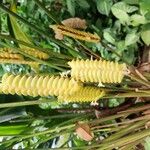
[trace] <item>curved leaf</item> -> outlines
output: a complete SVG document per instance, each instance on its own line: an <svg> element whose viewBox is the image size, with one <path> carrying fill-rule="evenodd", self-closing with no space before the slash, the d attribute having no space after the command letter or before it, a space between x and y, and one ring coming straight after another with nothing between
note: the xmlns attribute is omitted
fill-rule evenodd
<svg viewBox="0 0 150 150"><path fill-rule="evenodd" d="M108 16L110 12L111 8L113 4L112 0L97 0L97 8L100 13L104 15L107 15Z"/></svg>

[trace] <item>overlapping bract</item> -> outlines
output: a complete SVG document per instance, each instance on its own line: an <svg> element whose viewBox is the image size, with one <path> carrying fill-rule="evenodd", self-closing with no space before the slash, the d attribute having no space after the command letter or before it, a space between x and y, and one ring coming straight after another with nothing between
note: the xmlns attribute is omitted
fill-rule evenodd
<svg viewBox="0 0 150 150"><path fill-rule="evenodd" d="M72 61L68 63L70 65L71 69L71 78L66 78L58 76L41 76L37 75L33 76L19 75L16 76L11 74L12 75L5 74L2 78L2 82L0 86L1 91L6 94L14 94L23 95L27 96L27 95L35 97L36 96L58 96L58 100L61 102L89 102L96 101L102 97L106 94L105 90L103 90L97 87L89 86L85 86L81 83L83 82L87 82L108 83L121 83L122 80L127 70L126 64L119 64L118 62L114 62L103 60L72 60ZM8 61L12 61L9 58Z"/></svg>
<svg viewBox="0 0 150 150"><path fill-rule="evenodd" d="M32 97L39 96L50 96L48 95L54 96L58 96L59 101L62 102L88 102L95 101L104 96L104 91L99 89L99 88L87 86L85 88L81 83L77 82L73 79L65 78L58 76L37 76L39 75L34 76L18 75L16 76L12 74L4 74L2 78L2 83L0 84L0 88L3 93L6 94L15 94L29 96L34 96Z"/></svg>
<svg viewBox="0 0 150 150"><path fill-rule="evenodd" d="M74 93L71 95L62 95L57 98L62 102L88 102L97 101L97 100L105 95L105 91L104 90L100 90L99 88L87 86L88 87L83 87L78 91Z"/></svg>
<svg viewBox="0 0 150 150"><path fill-rule="evenodd" d="M53 77L46 75L48 76L37 76L39 75L34 76L30 76L22 75L24 76L18 75L16 76L12 74L11 75L5 74L2 78L1 88L3 93L8 94L8 93L13 94L23 95L28 96L26 95L33 96L47 96L51 95L52 96L67 95L65 94L69 95L77 91L81 88L81 87L82 86L72 79L70 81L70 79L57 76L56 77L52 76Z"/></svg>
<svg viewBox="0 0 150 150"><path fill-rule="evenodd" d="M118 62L114 62L103 60L74 60L68 63L70 65L71 69L71 77L75 79L75 80L79 80L83 82L90 82L107 83L121 83L122 80L124 76L124 73L126 69L126 65L124 64L119 64Z"/></svg>

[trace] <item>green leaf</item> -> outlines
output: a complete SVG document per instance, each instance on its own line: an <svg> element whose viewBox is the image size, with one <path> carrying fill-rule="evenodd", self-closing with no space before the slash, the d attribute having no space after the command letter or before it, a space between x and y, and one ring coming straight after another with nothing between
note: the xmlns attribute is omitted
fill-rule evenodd
<svg viewBox="0 0 150 150"><path fill-rule="evenodd" d="M134 32L127 34L125 38L125 45L128 46L132 44L134 44L138 41L139 37L135 32Z"/></svg>
<svg viewBox="0 0 150 150"><path fill-rule="evenodd" d="M122 54L122 53L126 48L125 43L126 42L122 40L121 42L121 40L116 43L116 44L118 51L116 51L120 54Z"/></svg>
<svg viewBox="0 0 150 150"><path fill-rule="evenodd" d="M148 0L140 0L140 10L141 14L145 15L147 13L150 11L150 1Z"/></svg>
<svg viewBox="0 0 150 150"><path fill-rule="evenodd" d="M107 15L108 16L110 12L111 8L113 4L112 0L97 0L97 8L100 13L104 15Z"/></svg>
<svg viewBox="0 0 150 150"><path fill-rule="evenodd" d="M138 7L134 6L126 5L126 8L128 13L132 13L138 10Z"/></svg>
<svg viewBox="0 0 150 150"><path fill-rule="evenodd" d="M32 43L29 38L30 37L27 37L26 33L23 32L21 27L18 23L16 19L17 18L12 17L14 16L9 15L10 19L14 34L16 38L16 39L21 40L27 43L32 44ZM11 11L16 13L16 7L15 3L13 3L10 9ZM26 46L19 44L20 48L26 48Z"/></svg>
<svg viewBox="0 0 150 150"><path fill-rule="evenodd" d="M150 45L150 24L145 24L147 25L144 25L142 30L141 33L141 37L144 42L146 45Z"/></svg>
<svg viewBox="0 0 150 150"><path fill-rule="evenodd" d="M139 4L139 0L122 0L128 4Z"/></svg>
<svg viewBox="0 0 150 150"><path fill-rule="evenodd" d="M145 14L145 18L148 20L150 20L150 10L149 12Z"/></svg>
<svg viewBox="0 0 150 150"><path fill-rule="evenodd" d="M0 126L0 135L5 136L13 135L17 135L24 131L27 127L27 125L22 124L24 125L17 125L15 124L13 125L14 124L10 125Z"/></svg>
<svg viewBox="0 0 150 150"><path fill-rule="evenodd" d="M111 9L112 12L114 16L120 20L123 24L126 23L130 22L129 21L129 15L127 13L127 5L123 2L119 2L115 4L114 4Z"/></svg>
<svg viewBox="0 0 150 150"><path fill-rule="evenodd" d="M88 2L86 1L88 0L76 0L76 1L81 8L86 9L90 8L90 6Z"/></svg>
<svg viewBox="0 0 150 150"><path fill-rule="evenodd" d="M72 17L73 16L74 18L75 14L75 0L66 0L68 10Z"/></svg>
<svg viewBox="0 0 150 150"><path fill-rule="evenodd" d="M137 8L139 7L131 6L129 5L124 2L117 2L119 3L115 3L112 7L112 9L111 7L112 12L116 18L117 18L123 23L127 23L128 25L129 21L129 17L128 13L131 13L139 9Z"/></svg>
<svg viewBox="0 0 150 150"><path fill-rule="evenodd" d="M112 44L116 43L115 42L115 40L111 34L111 33L106 30L105 29L103 35L105 40Z"/></svg>
<svg viewBox="0 0 150 150"><path fill-rule="evenodd" d="M144 16L143 15L135 14L130 17L131 25L135 26L139 26L138 25L147 23L147 22Z"/></svg>

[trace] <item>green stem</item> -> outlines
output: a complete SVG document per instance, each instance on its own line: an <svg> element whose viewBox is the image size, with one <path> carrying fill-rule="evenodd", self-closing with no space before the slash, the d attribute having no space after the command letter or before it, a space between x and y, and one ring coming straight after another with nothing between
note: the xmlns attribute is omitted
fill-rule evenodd
<svg viewBox="0 0 150 150"><path fill-rule="evenodd" d="M92 54L95 58L100 59L101 57L88 48L81 42L79 40L75 40L78 44L82 46L85 50L91 54L92 57Z"/></svg>
<svg viewBox="0 0 150 150"><path fill-rule="evenodd" d="M124 98L129 97L127 98L138 97L150 97L150 93L148 93L150 91L147 91L147 93L144 92L134 92L122 93L114 94L102 97L101 99L102 99L105 98L103 99L114 98Z"/></svg>
<svg viewBox="0 0 150 150"><path fill-rule="evenodd" d="M103 150L112 149L116 147L120 147L131 143L141 139L143 139L148 136L150 136L150 129L147 129L143 130L139 132L137 132L131 135L121 138L117 140L111 141L104 144L101 144L99 149L97 150Z"/></svg>
<svg viewBox="0 0 150 150"><path fill-rule="evenodd" d="M147 119L145 120L149 119L149 116L141 116L143 117L139 117L135 119L123 121L122 122L114 123L103 125L92 127L92 130L104 128L108 127L119 126L117 128L120 126L128 125L135 122L143 120Z"/></svg>
<svg viewBox="0 0 150 150"><path fill-rule="evenodd" d="M37 5L42 9L45 11L45 12L49 17L50 18L56 23L58 24L58 22L56 18L54 18L54 16L50 14L51 13L47 10L49 9L46 9L43 3L42 3L38 0L34 0Z"/></svg>
<svg viewBox="0 0 150 150"><path fill-rule="evenodd" d="M116 140L124 136L133 131L136 131L134 130L144 125L148 120L149 119L146 120L137 122L132 124L133 125L129 125L124 129L123 129L116 133L111 135L111 136L104 140L103 140L102 144L105 143L109 142L113 140Z"/></svg>
<svg viewBox="0 0 150 150"><path fill-rule="evenodd" d="M37 136L44 135L56 132L60 131L59 132L63 131L61 130L74 129L75 125L73 124L69 125L63 127L59 127L59 130L58 128L50 129L36 133L31 133L33 134L18 137L12 139L2 142L2 144L6 144L11 142L12 143L16 141L18 141L16 142L20 141L20 138L22 140L30 138Z"/></svg>
<svg viewBox="0 0 150 150"><path fill-rule="evenodd" d="M43 99L45 100L40 100L26 101L16 102L6 103L2 103L0 104L0 108L6 108L19 107L33 105L39 105L39 104L51 102L55 100L56 99L47 100L49 99Z"/></svg>
<svg viewBox="0 0 150 150"><path fill-rule="evenodd" d="M137 150L135 149L139 147L135 147L139 144L142 143L143 139L139 139L141 140L136 140L136 141L129 144L127 144L121 147L120 150Z"/></svg>
<svg viewBox="0 0 150 150"><path fill-rule="evenodd" d="M147 81L140 79L142 78L137 77L134 75L126 75L128 76L132 79L136 81L141 84L146 85L144 86L150 87L150 85Z"/></svg>
<svg viewBox="0 0 150 150"><path fill-rule="evenodd" d="M122 111L119 113L134 113L139 112L150 109L150 104L143 104L143 106L135 107L137 106L127 109L129 110Z"/></svg>
<svg viewBox="0 0 150 150"><path fill-rule="evenodd" d="M121 113L123 114L118 114L106 117L105 118L95 119L91 121L88 121L88 122L92 128L92 126L96 126L98 124L108 121L116 119L124 116L130 113L123 113L125 114Z"/></svg>
<svg viewBox="0 0 150 150"><path fill-rule="evenodd" d="M53 139L60 136L64 134L67 134L73 132L74 128L69 129L68 127L68 129L59 133L51 134L53 135L48 135L48 137L43 138L45 139L40 140L36 143L30 146L33 147L34 147L48 141L51 139Z"/></svg>
<svg viewBox="0 0 150 150"><path fill-rule="evenodd" d="M118 112L118 114L110 116L104 118L96 119L93 120L88 122L92 128L93 127L96 126L98 124L108 121L113 120L118 118L127 116L133 113L137 113L145 110L150 109L150 104L148 105L143 104L142 106L138 106L131 108L127 109L129 110ZM146 116L145 119L148 119Z"/></svg>

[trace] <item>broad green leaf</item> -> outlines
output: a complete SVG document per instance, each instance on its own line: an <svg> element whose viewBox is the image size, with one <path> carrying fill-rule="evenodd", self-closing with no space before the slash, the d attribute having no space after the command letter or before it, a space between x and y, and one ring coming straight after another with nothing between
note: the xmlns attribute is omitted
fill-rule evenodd
<svg viewBox="0 0 150 150"><path fill-rule="evenodd" d="M128 46L137 42L139 38L138 34L134 32L132 33L130 33L126 35L125 40L125 45Z"/></svg>
<svg viewBox="0 0 150 150"><path fill-rule="evenodd" d="M139 4L139 0L122 0L128 4Z"/></svg>
<svg viewBox="0 0 150 150"><path fill-rule="evenodd" d="M132 13L138 10L138 7L134 6L126 5L126 8L128 13Z"/></svg>
<svg viewBox="0 0 150 150"><path fill-rule="evenodd" d="M21 27L18 23L16 19L17 18L12 17L14 16L9 15L10 19L14 34L16 38L16 39L21 40L27 43L32 44L32 43L25 33L23 32ZM12 5L10 9L12 11L15 13L16 13L16 7L15 3L13 4ZM22 48L26 48L26 46L20 44L18 45Z"/></svg>
<svg viewBox="0 0 150 150"><path fill-rule="evenodd" d="M120 54L122 54L122 53L126 48L125 43L126 42L122 40L122 42L120 39L120 41L116 43L117 49L119 51L116 51Z"/></svg>
<svg viewBox="0 0 150 150"><path fill-rule="evenodd" d="M71 15L71 16L75 16L75 0L66 0L68 10Z"/></svg>
<svg viewBox="0 0 150 150"><path fill-rule="evenodd" d="M141 14L145 15L147 13L150 11L150 0L140 0L140 10Z"/></svg>
<svg viewBox="0 0 150 150"><path fill-rule="evenodd" d="M105 40L112 44L116 43L115 42L115 40L112 36L111 33L106 30L105 30L103 34Z"/></svg>
<svg viewBox="0 0 150 150"><path fill-rule="evenodd" d="M139 26L138 25L147 23L147 22L144 16L143 15L135 14L130 17L131 25L135 26Z"/></svg>
<svg viewBox="0 0 150 150"><path fill-rule="evenodd" d="M123 57L125 58L128 63L129 64L133 64L136 59L135 56L136 43L135 45L132 45L128 46L127 51L123 51L122 56Z"/></svg>
<svg viewBox="0 0 150 150"><path fill-rule="evenodd" d="M86 1L88 0L76 0L76 1L81 8L86 9L90 8L90 6L88 2Z"/></svg>
<svg viewBox="0 0 150 150"><path fill-rule="evenodd" d="M116 18L117 18L123 23L127 23L128 25L129 21L129 17L128 13L131 13L139 9L137 8L139 7L131 6L129 5L124 2L117 2L119 3L115 3L112 8L111 7L112 12Z"/></svg>
<svg viewBox="0 0 150 150"><path fill-rule="evenodd" d="M147 24L143 26L143 30L141 32L141 37L144 42L146 45L150 45L150 24Z"/></svg>
<svg viewBox="0 0 150 150"><path fill-rule="evenodd" d="M113 5L111 9L114 16L117 18L124 24L124 23L128 23L129 21L129 15L127 13L127 7L125 3L123 2L119 2L117 3L116 3Z"/></svg>
<svg viewBox="0 0 150 150"><path fill-rule="evenodd" d="M14 124L13 126L13 124L11 125L0 126L0 135L5 136L13 135L17 135L24 131L27 127L27 125L18 125Z"/></svg>
<svg viewBox="0 0 150 150"><path fill-rule="evenodd" d="M145 14L145 18L149 21L150 21L150 10L149 12Z"/></svg>
<svg viewBox="0 0 150 150"><path fill-rule="evenodd" d="M100 13L104 15L107 15L108 16L110 12L111 8L113 4L112 0L97 0L97 8Z"/></svg>

